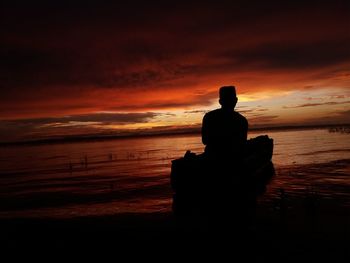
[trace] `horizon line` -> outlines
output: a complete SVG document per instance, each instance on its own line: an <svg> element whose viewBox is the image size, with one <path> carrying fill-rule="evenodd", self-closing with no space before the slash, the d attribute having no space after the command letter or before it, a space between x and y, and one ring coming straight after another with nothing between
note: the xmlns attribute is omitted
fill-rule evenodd
<svg viewBox="0 0 350 263"><path fill-rule="evenodd" d="M99 141L121 139L148 137L168 136L185 135L196 134L200 134L201 130L200 126L198 127L191 127L183 128L175 129L164 131L155 131L148 133L145 131L133 132L121 134L91 134L67 135L62 137L41 138L30 140L22 140L16 141L0 142L0 146L30 145L45 144L67 143L71 143L83 141ZM321 124L299 125L289 125L267 126L251 126L248 131L262 131L289 130L308 129L323 128L346 127L350 127L350 123L342 123L338 124Z"/></svg>

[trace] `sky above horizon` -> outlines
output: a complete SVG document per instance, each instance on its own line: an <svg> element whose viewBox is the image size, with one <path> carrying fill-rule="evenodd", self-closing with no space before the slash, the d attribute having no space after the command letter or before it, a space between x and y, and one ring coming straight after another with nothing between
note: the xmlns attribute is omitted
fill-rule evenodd
<svg viewBox="0 0 350 263"><path fill-rule="evenodd" d="M246 116L251 126L303 125L350 123L350 2L336 1L307 1L303 3L283 1L227 1L157 2L140 3L136 1L110 4L93 1L41 1L1 3L0 14L0 141L6 141L76 134L117 133L133 131L157 131L200 126L204 113L218 107L218 88L224 85L236 85L239 100L237 110Z"/></svg>

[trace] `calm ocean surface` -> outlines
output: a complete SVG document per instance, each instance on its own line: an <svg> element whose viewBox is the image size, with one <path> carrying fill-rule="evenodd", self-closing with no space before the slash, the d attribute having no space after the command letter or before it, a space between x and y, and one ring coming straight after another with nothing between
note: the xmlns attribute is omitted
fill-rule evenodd
<svg viewBox="0 0 350 263"><path fill-rule="evenodd" d="M171 160L182 157L187 149L200 154L204 149L199 135L181 135L122 139L104 141L5 147L0 148L0 195L2 202L0 212L0 218L25 217L43 217L64 218L77 216L98 215L108 215L122 213L141 213L171 211L171 190L169 184L169 179ZM308 187L310 178L304 178L300 175L296 180L283 174L297 167L302 166L315 168L318 164L329 163L337 160L350 159L350 134L332 133L325 129L259 132L251 132L248 137L255 137L261 134L266 134L273 138L275 144L273 160L276 170L276 183L272 182L270 187L284 186L289 192L297 194L299 190ZM336 178L337 184L350 185L350 176L348 168L344 170L340 169L334 178L320 169L317 180L326 183ZM293 185L293 180L298 182L297 186ZM327 196L327 189L323 192Z"/></svg>

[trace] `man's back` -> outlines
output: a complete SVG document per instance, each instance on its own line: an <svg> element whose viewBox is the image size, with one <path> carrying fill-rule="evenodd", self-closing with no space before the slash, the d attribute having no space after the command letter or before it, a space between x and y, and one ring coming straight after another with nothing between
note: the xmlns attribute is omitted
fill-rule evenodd
<svg viewBox="0 0 350 263"><path fill-rule="evenodd" d="M202 131L202 142L206 145L205 152L211 155L219 157L226 157L228 158L233 156L238 157L243 154L244 147L246 142L247 138L248 123L245 117L233 110L226 109L220 108L207 113L203 118Z"/></svg>

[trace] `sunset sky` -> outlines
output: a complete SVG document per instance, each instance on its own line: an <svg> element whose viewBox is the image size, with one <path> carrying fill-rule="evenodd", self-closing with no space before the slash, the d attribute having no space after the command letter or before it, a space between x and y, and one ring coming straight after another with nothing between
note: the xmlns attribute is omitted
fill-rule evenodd
<svg viewBox="0 0 350 263"><path fill-rule="evenodd" d="M350 1L334 1L292 1L255 1L195 1L184 3L177 1L152 2L128 1L103 4L99 1L9 1L0 5L0 141L13 141L64 135L117 133L139 130L147 132L199 126L205 112L218 107L218 87L225 85L236 85L239 101L236 109L247 117L251 127L262 126L332 124L350 123Z"/></svg>

